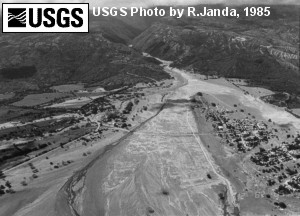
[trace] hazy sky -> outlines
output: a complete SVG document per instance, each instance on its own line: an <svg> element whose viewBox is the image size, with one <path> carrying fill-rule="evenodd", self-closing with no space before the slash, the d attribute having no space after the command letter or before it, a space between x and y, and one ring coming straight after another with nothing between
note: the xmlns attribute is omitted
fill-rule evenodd
<svg viewBox="0 0 300 216"><path fill-rule="evenodd" d="M53 2L53 3L57 2L61 3L82 2L89 2L91 6L128 6L143 6L164 5L194 5L204 3L215 3L238 4L251 4L256 3L263 4L261 3L268 4L296 4L300 5L300 0L2 0L2 2L9 3L18 2L16 3L27 2Z"/></svg>

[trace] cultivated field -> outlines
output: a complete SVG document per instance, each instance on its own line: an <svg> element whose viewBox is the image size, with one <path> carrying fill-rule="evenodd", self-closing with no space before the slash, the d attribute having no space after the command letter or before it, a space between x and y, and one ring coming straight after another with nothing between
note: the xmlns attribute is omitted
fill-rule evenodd
<svg viewBox="0 0 300 216"><path fill-rule="evenodd" d="M85 89L84 88L83 84L67 84L69 85L64 85L54 86L50 88L59 92L65 93L77 91Z"/></svg>
<svg viewBox="0 0 300 216"><path fill-rule="evenodd" d="M20 101L14 103L11 105L18 106L25 106L27 107L36 106L48 103L56 99L59 99L70 96L70 94L62 93L43 93L41 94L34 94L26 96L25 98Z"/></svg>

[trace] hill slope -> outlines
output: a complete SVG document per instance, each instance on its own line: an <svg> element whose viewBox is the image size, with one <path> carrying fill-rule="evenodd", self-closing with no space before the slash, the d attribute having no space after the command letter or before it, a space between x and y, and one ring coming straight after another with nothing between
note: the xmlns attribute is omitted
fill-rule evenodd
<svg viewBox="0 0 300 216"><path fill-rule="evenodd" d="M0 34L0 92L21 91L31 89L38 89L52 85L81 82L91 85L96 84L108 89L118 88L122 86L135 84L139 82L149 82L150 78L142 78L145 76L158 80L169 78L169 75L162 70L159 66L148 61L139 53L130 48L126 45L147 26L142 19L138 25L135 19L120 20L119 18L108 18L102 20L96 19L91 21L91 33L87 34L48 34L44 33L40 34ZM139 75L137 76L128 75L128 73Z"/></svg>
<svg viewBox="0 0 300 216"><path fill-rule="evenodd" d="M167 60L174 60L173 66L190 69L196 73L248 79L251 84L267 87L275 91L284 91L294 94L300 94L299 51L299 19L298 15L299 7L289 6L272 6L271 16L266 18L255 17L225 18L210 17L192 18L186 16L180 19L166 17L160 20L134 39L133 43L135 48ZM217 8L223 7L218 4Z"/></svg>

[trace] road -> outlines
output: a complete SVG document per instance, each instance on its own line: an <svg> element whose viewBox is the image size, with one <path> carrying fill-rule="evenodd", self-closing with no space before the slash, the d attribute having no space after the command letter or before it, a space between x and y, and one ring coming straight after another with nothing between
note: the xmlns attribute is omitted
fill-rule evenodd
<svg viewBox="0 0 300 216"><path fill-rule="evenodd" d="M187 122L194 136L202 151L205 156L206 159L209 163L215 174L226 183L227 187L229 190L230 195L229 197L231 204L235 205L235 194L236 194L233 189L233 187L229 181L229 180L225 178L221 175L219 173L216 169L211 158L212 157L209 157L208 153L204 147L200 139L198 134L194 132L194 130L192 126L190 124L188 118L188 111L187 113Z"/></svg>

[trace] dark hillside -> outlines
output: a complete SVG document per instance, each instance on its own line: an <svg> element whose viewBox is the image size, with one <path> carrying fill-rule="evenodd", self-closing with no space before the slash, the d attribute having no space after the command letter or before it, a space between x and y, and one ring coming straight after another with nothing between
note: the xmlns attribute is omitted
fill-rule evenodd
<svg viewBox="0 0 300 216"><path fill-rule="evenodd" d="M155 22L161 18L155 17L146 17L132 16L134 17L128 16L122 17L118 16L114 17L111 16L107 17L96 17L90 14L90 33L102 33L103 37L113 42L117 43L130 44L133 39L140 34L147 28L151 26Z"/></svg>
<svg viewBox="0 0 300 216"><path fill-rule="evenodd" d="M87 85L94 83L103 84L103 87L111 89L115 86L126 85L132 85L139 82L149 82L149 78L135 77L127 74L129 73L143 74L158 80L164 79L170 76L163 71L161 67L154 63L148 61L139 53L123 44L111 42L100 33L80 34L44 34L4 34L0 35L0 92L15 91L21 91L38 87L42 88L46 86L79 82L83 82ZM113 79L111 77L118 77L118 81Z"/></svg>

